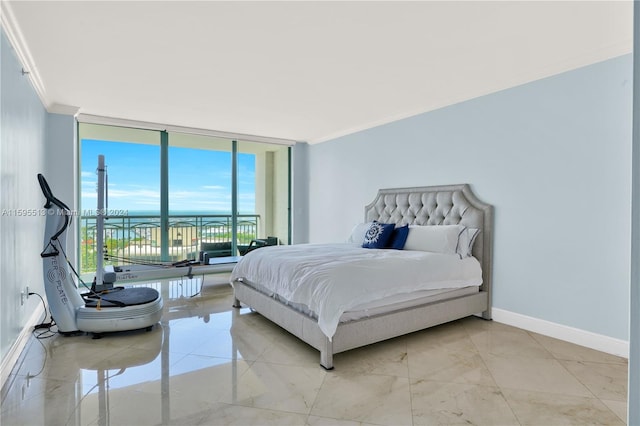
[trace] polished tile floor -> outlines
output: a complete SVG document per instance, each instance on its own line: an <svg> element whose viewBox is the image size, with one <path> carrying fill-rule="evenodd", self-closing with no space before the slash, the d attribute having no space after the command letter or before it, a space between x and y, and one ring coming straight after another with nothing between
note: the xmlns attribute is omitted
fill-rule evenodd
<svg viewBox="0 0 640 426"><path fill-rule="evenodd" d="M623 424L626 417L627 360L497 323L469 318L334 356L335 370L326 372L319 365L319 353L249 309L233 310L228 274L206 276L205 280L182 280L157 284L165 298L163 321L150 332L140 331L108 335L98 340L85 336L32 339L2 391L1 425L252 425L428 425L451 424L506 425Z"/></svg>

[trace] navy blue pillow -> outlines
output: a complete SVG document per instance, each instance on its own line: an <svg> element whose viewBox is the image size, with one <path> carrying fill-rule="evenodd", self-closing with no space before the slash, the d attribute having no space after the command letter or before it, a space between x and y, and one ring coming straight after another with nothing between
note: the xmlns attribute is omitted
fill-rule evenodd
<svg viewBox="0 0 640 426"><path fill-rule="evenodd" d="M402 250L406 242L409 232L409 226L408 224L401 227L394 229L388 244L387 248Z"/></svg>
<svg viewBox="0 0 640 426"><path fill-rule="evenodd" d="M374 248L381 249L386 247L391 238L395 225L393 224L387 224L374 221L366 232L363 244L362 245L363 248Z"/></svg>

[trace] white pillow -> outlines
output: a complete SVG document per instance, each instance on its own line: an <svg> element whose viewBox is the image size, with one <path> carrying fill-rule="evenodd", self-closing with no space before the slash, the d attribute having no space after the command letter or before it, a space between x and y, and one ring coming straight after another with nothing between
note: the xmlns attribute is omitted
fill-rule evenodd
<svg viewBox="0 0 640 426"><path fill-rule="evenodd" d="M368 222L364 223L360 223L354 226L348 239L347 238L347 243L356 243L362 246L366 234L373 222Z"/></svg>
<svg viewBox="0 0 640 426"><path fill-rule="evenodd" d="M410 225L409 233L403 250L409 250L424 251L449 254L456 254L460 234L464 231L465 227L461 225L447 225L425 226Z"/></svg>
<svg viewBox="0 0 640 426"><path fill-rule="evenodd" d="M480 230L476 228L465 228L462 232L459 237L458 246L456 252L463 258L472 256L472 251L474 242L476 238L480 232Z"/></svg>

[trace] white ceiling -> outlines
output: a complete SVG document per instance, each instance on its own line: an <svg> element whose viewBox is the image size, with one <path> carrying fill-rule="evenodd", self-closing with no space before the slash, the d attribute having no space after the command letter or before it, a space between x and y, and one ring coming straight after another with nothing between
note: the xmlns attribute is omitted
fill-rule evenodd
<svg viewBox="0 0 640 426"><path fill-rule="evenodd" d="M321 2L111 1L2 1L2 22L46 108L53 112L70 110L65 106L78 107L80 113L311 142L319 142L628 53L632 50L632 1L530 1Z"/></svg>

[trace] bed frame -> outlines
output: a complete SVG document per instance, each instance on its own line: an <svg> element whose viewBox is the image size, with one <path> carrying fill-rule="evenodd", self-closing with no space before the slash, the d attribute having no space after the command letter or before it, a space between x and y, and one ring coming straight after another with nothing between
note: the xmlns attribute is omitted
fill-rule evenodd
<svg viewBox="0 0 640 426"><path fill-rule="evenodd" d="M481 229L473 248L473 255L481 262L483 282L478 293L448 299L339 324L336 332L331 341L320 331L316 320L240 282L233 282L235 300L234 307L239 308L243 303L320 351L320 364L326 369L332 369L334 354L420 330L472 315L478 315L487 320L491 319L491 298L493 219L493 207L475 197L468 184L386 189L380 189L373 202L365 207L365 221L377 220L385 223L425 225L432 226L458 224Z"/></svg>

